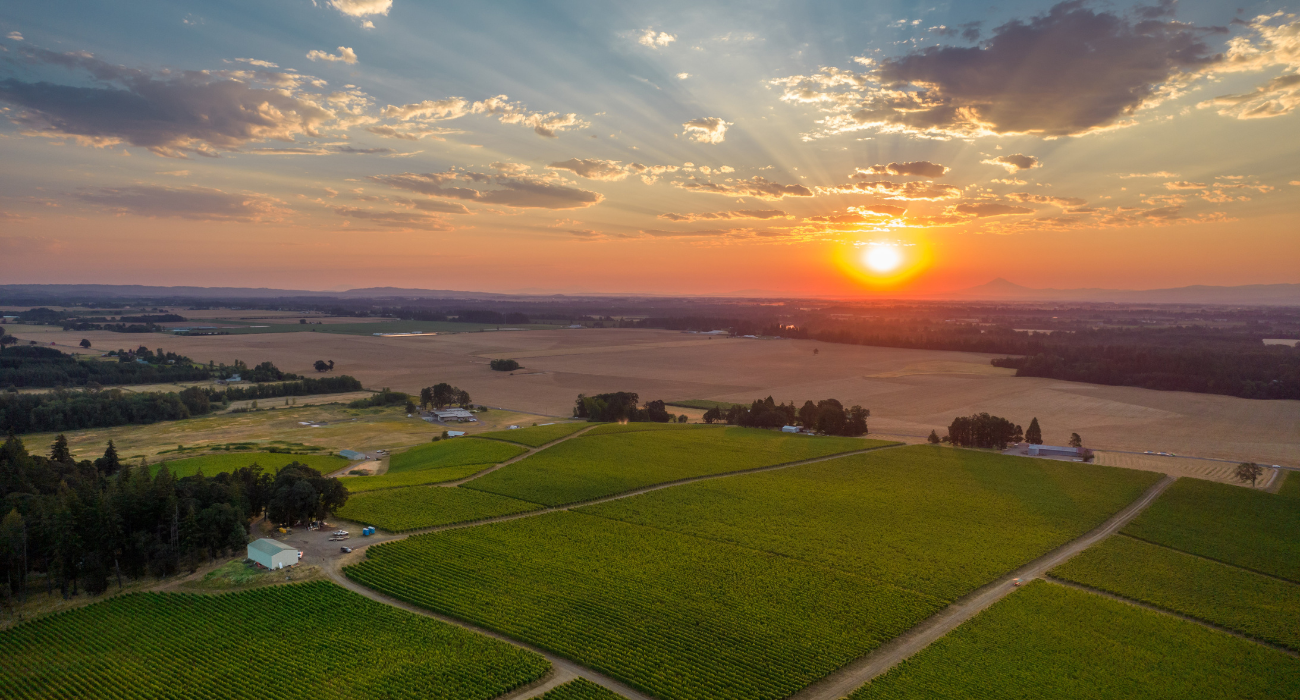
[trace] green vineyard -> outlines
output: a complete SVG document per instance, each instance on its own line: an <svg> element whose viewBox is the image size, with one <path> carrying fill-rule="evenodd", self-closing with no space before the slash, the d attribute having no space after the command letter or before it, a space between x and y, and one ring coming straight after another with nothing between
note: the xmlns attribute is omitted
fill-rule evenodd
<svg viewBox="0 0 1300 700"><path fill-rule="evenodd" d="M593 426L593 423L579 422L555 423L550 425L526 427L515 430L496 431L475 434L473 437L500 440L527 445L531 447L538 447Z"/></svg>
<svg viewBox="0 0 1300 700"><path fill-rule="evenodd" d="M549 663L540 656L459 628L375 602L328 583L306 583L222 595L130 594L30 622L0 633L0 698L198 699L285 698L354 700L429 697L451 700L487 700L531 682L548 672Z"/></svg>
<svg viewBox="0 0 1300 700"><path fill-rule="evenodd" d="M553 689L541 696L541 700L625 700L623 697L597 684L586 680L581 677Z"/></svg>
<svg viewBox="0 0 1300 700"><path fill-rule="evenodd" d="M374 476L343 477L342 484L352 493L356 493L420 485L433 484L462 479L492 467L494 464L468 464L390 473Z"/></svg>
<svg viewBox="0 0 1300 700"><path fill-rule="evenodd" d="M425 528L473 521L539 509L538 505L502 496L458 487L413 486L360 493L350 497L345 506L335 513L341 518L366 525L372 525L390 532L402 532Z"/></svg>
<svg viewBox="0 0 1300 700"><path fill-rule="evenodd" d="M1004 599L852 694L849 700L910 700L922 698L1001 700L1008 698L1050 698L1054 700L1091 700L1099 698L1135 698L1169 700L1282 700L1300 698L1300 659L1180 619L1060 585L1037 581Z"/></svg>
<svg viewBox="0 0 1300 700"><path fill-rule="evenodd" d="M476 464L493 464L501 462L524 453L526 449L520 446L493 440L482 440L470 438L455 438L421 445L390 457L389 466L389 473Z"/></svg>

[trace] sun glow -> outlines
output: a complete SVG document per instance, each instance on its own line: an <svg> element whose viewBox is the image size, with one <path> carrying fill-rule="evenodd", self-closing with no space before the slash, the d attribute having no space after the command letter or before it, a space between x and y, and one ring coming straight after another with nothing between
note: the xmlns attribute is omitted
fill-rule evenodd
<svg viewBox="0 0 1300 700"><path fill-rule="evenodd" d="M879 291L892 290L904 285L928 268L932 257L930 245L920 233L914 232L905 239L894 238L852 242L845 241L834 255L835 262L842 272L862 286Z"/></svg>
<svg viewBox="0 0 1300 700"><path fill-rule="evenodd" d="M890 244L869 246L864 255L864 262L870 269L878 273L887 273L896 269L902 262L902 254L897 246Z"/></svg>

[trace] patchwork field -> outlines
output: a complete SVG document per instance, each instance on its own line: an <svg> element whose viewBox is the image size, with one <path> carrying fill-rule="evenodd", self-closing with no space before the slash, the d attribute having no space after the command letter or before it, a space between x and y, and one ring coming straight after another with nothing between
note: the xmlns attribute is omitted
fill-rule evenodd
<svg viewBox="0 0 1300 700"><path fill-rule="evenodd" d="M589 422L570 422L568 423L556 423L549 425L534 426L512 430L475 433L474 437L500 440L518 443L534 447L538 447L592 426Z"/></svg>
<svg viewBox="0 0 1300 700"><path fill-rule="evenodd" d="M1300 652L1300 585L1119 535L1107 539L1051 572L1053 576L1203 620Z"/></svg>
<svg viewBox="0 0 1300 700"><path fill-rule="evenodd" d="M372 525L390 532L402 532L424 528L472 521L540 509L537 504L468 489L431 486L413 486L358 493L350 497L345 506L336 512L337 517L366 525Z"/></svg>
<svg viewBox="0 0 1300 700"><path fill-rule="evenodd" d="M550 666L545 659L502 642L369 600L327 582L264 588L226 595L133 594L20 625L0 633L0 696L8 698L94 697L99 698L337 698L342 700L408 697L433 697L461 700L487 700L543 676ZM363 630L365 634L337 634L339 630Z"/></svg>
<svg viewBox="0 0 1300 700"><path fill-rule="evenodd" d="M1241 487L1250 487L1249 483L1242 484L1235 476L1236 463L1211 460L1139 454L1097 451L1095 461L1099 464L1124 468L1154 471L1179 477L1186 477L1235 485ZM1275 469L1266 469L1258 482L1259 489L1267 489L1271 484L1271 480L1280 476Z"/></svg>
<svg viewBox="0 0 1300 700"><path fill-rule="evenodd" d="M467 487L548 505L579 502L684 478L744 470L882 446L885 442L847 438L809 437L754 429L709 427L668 430L623 430L624 426L606 425L467 483ZM628 426L651 426L663 424L639 423Z"/></svg>
<svg viewBox="0 0 1300 700"><path fill-rule="evenodd" d="M1065 444L1071 431L1080 433L1088 446L1099 449L1167 452L1300 467L1300 401L1259 401L1220 396L1093 385L1037 378L1020 378L988 364L993 355L840 345L798 340L761 340L690 335L659 330L597 329L467 333L405 338L313 332L194 337L64 332L54 327L10 326L10 331L25 340L54 341L70 351L85 336L100 350L143 344L184 353L199 361L272 361L284 370L310 375L315 359L334 359L337 372L355 376L370 388L385 387L411 392L443 380L469 390L475 401L553 417L570 417L575 395L634 390L644 399L746 402L770 395L781 401L832 398L872 409L872 431L924 438L933 428L942 433L954 416L985 410L1027 426L1030 417L1039 417L1047 444ZM522 359L528 373L492 372L487 363L495 357Z"/></svg>
<svg viewBox="0 0 1300 700"><path fill-rule="evenodd" d="M1160 498L1123 530L1124 534L1178 550L1300 583L1300 509L1293 500L1272 494L1192 479L1180 479L1162 494Z"/></svg>
<svg viewBox="0 0 1300 700"><path fill-rule="evenodd" d="M1003 600L853 694L850 700L882 700L928 698L962 699L1049 698L1065 700L1104 698L1143 698L1177 700L1277 700L1300 697L1300 659L1183 620L1063 586L1037 581Z"/></svg>
<svg viewBox="0 0 1300 700"><path fill-rule="evenodd" d="M207 477L249 466L255 463L271 473L293 462L304 464L324 474L339 470L348 465L348 460L338 456L293 454L261 452L214 454L168 461L164 463L175 477L191 476L201 471ZM152 473L156 473L162 463L150 465Z"/></svg>
<svg viewBox="0 0 1300 700"><path fill-rule="evenodd" d="M366 560L345 570L350 578L403 600L504 633L568 657L661 699L754 700L785 697L941 610L954 598L1092 528L1141 494L1158 476L1150 473L930 447L893 449L780 470L688 484L580 509L406 539L369 548ZM645 451L659 441L705 449L708 440L732 439L770 446L761 431L720 429L646 432L575 438L538 455L586 441L629 440ZM590 456L573 468L601 464Z"/></svg>

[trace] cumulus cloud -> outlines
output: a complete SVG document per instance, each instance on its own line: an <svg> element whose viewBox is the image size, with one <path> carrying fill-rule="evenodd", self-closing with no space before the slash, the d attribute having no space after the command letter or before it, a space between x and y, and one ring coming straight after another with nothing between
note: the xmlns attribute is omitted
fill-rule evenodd
<svg viewBox="0 0 1300 700"><path fill-rule="evenodd" d="M668 213L660 214L658 218L679 222L687 222L709 220L754 219L763 220L788 217L785 211L778 210L733 210L729 211L702 213Z"/></svg>
<svg viewBox="0 0 1300 700"><path fill-rule="evenodd" d="M11 40L18 41L23 41L24 39L23 35L19 31L14 31L7 34L7 38Z"/></svg>
<svg viewBox="0 0 1300 700"><path fill-rule="evenodd" d="M631 170L626 166L622 165L620 161L572 158L566 161L554 162L545 167L554 170L566 170L584 178L605 181L621 181L631 174Z"/></svg>
<svg viewBox="0 0 1300 700"><path fill-rule="evenodd" d="M797 75L770 81L783 89L783 101L815 105L827 114L818 130L804 136L809 139L862 129L927 135L944 138L991 134L1079 135L1120 125L1141 107L1159 102L1174 93L1194 75L1221 60L1202 39L1202 29L1165 18L1120 16L1073 1L1060 3L1038 17L1004 23L980 47L938 45L893 58L860 61L870 69L862 74L827 66L811 76Z"/></svg>
<svg viewBox="0 0 1300 700"><path fill-rule="evenodd" d="M338 54L331 54L327 52L319 50L314 50L310 51L306 54L306 58L313 61L342 62L350 65L356 64L358 60L354 50L348 47L338 46Z"/></svg>
<svg viewBox="0 0 1300 700"><path fill-rule="evenodd" d="M233 193L207 187L172 187L153 185L133 185L121 187L103 187L83 189L73 193L73 197L84 202L96 205L114 214L129 214L153 218L178 218L191 220L249 222L278 218L286 212L277 201L264 195L247 193Z"/></svg>
<svg viewBox="0 0 1300 700"><path fill-rule="evenodd" d="M527 110L522 104L510 102L505 94L483 100L472 102L459 97L451 97L440 100L429 100L400 106L390 105L381 112L385 118L407 121L415 119L429 121L438 121L455 119L471 114L479 114L496 117L501 123L522 125L531 128L541 136L555 138L560 131L588 128L591 124L580 119L573 113L562 114L557 112L535 112Z"/></svg>
<svg viewBox="0 0 1300 700"><path fill-rule="evenodd" d="M956 205L951 209L954 213L964 216L973 216L979 218L995 216L1031 214L1034 210L1027 207L988 202L986 203L965 203Z"/></svg>
<svg viewBox="0 0 1300 700"><path fill-rule="evenodd" d="M638 44L652 48L657 48L664 47L677 40L675 36L664 32L657 32L652 28L648 28L637 33L636 40Z"/></svg>
<svg viewBox="0 0 1300 700"><path fill-rule="evenodd" d="M407 173L371 176L369 180L391 187L437 197L517 208L538 208L556 210L585 208L603 201L603 195L578 188L557 175L543 176L504 173L492 174L456 170L437 173ZM497 189L478 189L460 184L494 185Z"/></svg>
<svg viewBox="0 0 1300 700"><path fill-rule="evenodd" d="M146 148L159 155L176 157L191 153L214 156L221 150L234 150L250 142L271 140L292 141L297 135L318 136L322 128L349 117L347 105L328 104L321 96L306 94L299 89L309 76L267 71L190 71L153 73L109 64L85 53L57 53L39 49L24 49L23 58L29 63L61 67L91 76L95 86L64 85L47 82L28 82L12 78L0 80L0 100L19 109L10 119L33 135L69 137L84 145L107 146L124 143Z"/></svg>
<svg viewBox="0 0 1300 700"><path fill-rule="evenodd" d="M264 60L249 58L236 58L235 61L259 67L268 68L279 68L278 64Z"/></svg>
<svg viewBox="0 0 1300 700"><path fill-rule="evenodd" d="M749 179L728 179L721 183L691 181L676 183L678 187L692 192L714 194L737 197L751 197L770 201L779 200L785 197L811 197L815 194L805 186L797 184L784 185L770 181L760 176L755 176Z"/></svg>
<svg viewBox="0 0 1300 700"><path fill-rule="evenodd" d="M1020 203L1031 203L1052 205L1063 208L1072 207L1080 207L1087 203L1085 199L1072 197L1063 197L1023 192L1017 192L1006 195L1006 198L1012 201Z"/></svg>
<svg viewBox="0 0 1300 700"><path fill-rule="evenodd" d="M1170 178L1179 176L1175 173L1164 171L1156 171L1158 172L1146 173L1131 173L1118 175L1122 179L1147 178Z"/></svg>
<svg viewBox="0 0 1300 700"><path fill-rule="evenodd" d="M898 183L887 181L859 181L840 186L822 188L818 188L819 192L826 194L870 194L892 200L911 201L934 201L961 198L962 190L955 186L927 181L913 181Z"/></svg>
<svg viewBox="0 0 1300 700"><path fill-rule="evenodd" d="M850 177L859 179L883 175L910 176L934 178L941 177L950 171L948 167L927 161L917 161L913 162L881 164L873 165L868 168L860 168Z"/></svg>
<svg viewBox="0 0 1300 700"><path fill-rule="evenodd" d="M455 134L461 134L466 132L453 129L437 127L407 126L400 129L385 125L378 125L365 128L368 132L382 137L413 141L428 137L440 141L446 140L443 136Z"/></svg>
<svg viewBox="0 0 1300 700"><path fill-rule="evenodd" d="M716 117L705 117L691 120L683 124L683 133L692 140L701 143L715 144L724 142L727 128L733 124Z"/></svg>
<svg viewBox="0 0 1300 700"><path fill-rule="evenodd" d="M1290 113L1300 106L1300 24L1295 15L1279 11L1270 15L1261 15L1248 23L1249 34L1232 38L1224 61L1214 67L1215 73L1254 72L1281 67L1290 73L1272 78L1252 91L1240 94L1219 96L1199 103L1200 108L1215 108L1220 114L1241 119L1268 118Z"/></svg>
<svg viewBox="0 0 1300 700"><path fill-rule="evenodd" d="M676 73L676 77L680 80L685 80L690 78L692 74L685 72Z"/></svg>
<svg viewBox="0 0 1300 700"><path fill-rule="evenodd" d="M251 149L247 152L259 155L310 155L314 156L336 154L372 155L382 155L394 153L393 149L385 148L360 148L346 144L340 145L333 145L298 147L272 147Z"/></svg>
<svg viewBox="0 0 1300 700"><path fill-rule="evenodd" d="M330 5L344 14L351 16L358 17L369 15L387 15L392 5L392 0L330 0Z"/></svg>
<svg viewBox="0 0 1300 700"><path fill-rule="evenodd" d="M455 230L448 223L436 217L414 212L408 212L377 210L352 207L334 207L333 212L339 216L364 221L370 224L382 227L411 230L412 229L430 231L446 231Z"/></svg>
<svg viewBox="0 0 1300 700"><path fill-rule="evenodd" d="M996 165L1005 168L1009 173L1013 173L1034 168L1041 166L1041 162L1035 157L1022 154L1014 154L1008 155L998 156L994 158L982 160L982 164Z"/></svg>

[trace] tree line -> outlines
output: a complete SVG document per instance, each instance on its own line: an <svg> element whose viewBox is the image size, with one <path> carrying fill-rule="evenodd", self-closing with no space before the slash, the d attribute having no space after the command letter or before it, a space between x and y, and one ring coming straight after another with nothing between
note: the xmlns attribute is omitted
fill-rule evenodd
<svg viewBox="0 0 1300 700"><path fill-rule="evenodd" d="M868 434L867 419L871 412L857 404L846 409L841 402L835 399L825 399L815 403L809 400L797 409L794 402L777 404L770 395L765 399L754 400L749 406L734 404L724 411L719 407L714 407L705 412L703 418L706 423L724 422L745 427L776 428L788 425L798 425L810 431L830 435L855 437Z"/></svg>
<svg viewBox="0 0 1300 700"><path fill-rule="evenodd" d="M295 462L271 475L255 464L209 478L201 474L177 479L163 463L153 475L147 466L123 462L111 441L101 459L74 461L62 434L55 439L48 457L29 454L22 441L11 435L0 448L0 508L5 514L0 522L0 567L4 571L6 599L26 595L32 575L42 575L48 594L57 588L63 596L76 595L80 588L97 595L125 578L170 575L226 553L238 554L249 540L249 522L263 513L274 523L285 524L319 518L345 504L348 494L340 482Z"/></svg>
<svg viewBox="0 0 1300 700"><path fill-rule="evenodd" d="M643 407L639 407L639 395L634 392L610 392L592 396L578 395L573 412L574 417L587 419L593 422L670 422L677 417L668 412L665 402L658 400L647 402Z"/></svg>
<svg viewBox="0 0 1300 700"><path fill-rule="evenodd" d="M5 349L0 344L0 386L19 388L36 388L121 385L199 381L207 379L226 379L238 375L242 381L259 382L290 381L304 379L299 375L282 371L269 361L251 367L239 359L230 365L210 362L206 365L196 363L189 357L158 348L154 350L141 346L133 350L127 349L109 351L106 356L117 361L100 358L83 359L48 347L19 345ZM3 339L8 340L13 336L4 335Z"/></svg>
<svg viewBox="0 0 1300 700"><path fill-rule="evenodd" d="M468 392L444 382L421 389L419 394L420 406L425 408L432 407L436 409L442 409L452 405L467 409L473 404Z"/></svg>

